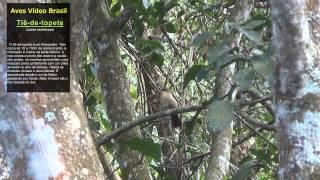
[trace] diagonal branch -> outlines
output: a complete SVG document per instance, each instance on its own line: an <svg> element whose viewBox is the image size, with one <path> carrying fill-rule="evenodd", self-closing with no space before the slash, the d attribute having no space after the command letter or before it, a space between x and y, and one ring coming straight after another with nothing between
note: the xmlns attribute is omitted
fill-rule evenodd
<svg viewBox="0 0 320 180"><path fill-rule="evenodd" d="M207 106L199 105L190 105L192 106L188 106L179 108L171 109L164 111L155 113L148 116L146 116L142 117L137 120L131 122L115 130L110 133L105 135L99 139L97 140L96 144L98 147L107 143L112 139L129 130L141 124L148 122L152 122L157 119L161 117L167 116L173 114L177 114L187 112L195 111L201 109L205 109L206 107Z"/></svg>
<svg viewBox="0 0 320 180"><path fill-rule="evenodd" d="M248 115L242 111L241 110L237 110L237 114L238 114L248 122L251 124L253 124L253 125L261 127L261 128L266 130L275 131L277 130L275 126L271 125L268 124L260 121Z"/></svg>

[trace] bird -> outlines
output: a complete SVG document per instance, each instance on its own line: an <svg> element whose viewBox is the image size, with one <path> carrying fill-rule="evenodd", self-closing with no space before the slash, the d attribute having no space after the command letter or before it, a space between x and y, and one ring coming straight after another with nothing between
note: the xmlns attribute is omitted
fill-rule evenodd
<svg viewBox="0 0 320 180"><path fill-rule="evenodd" d="M179 107L178 106L178 104L176 100L167 88L163 88L160 92L160 110L165 110L175 108ZM178 115L179 114L171 114L171 123L173 128L177 128L182 126L182 122Z"/></svg>

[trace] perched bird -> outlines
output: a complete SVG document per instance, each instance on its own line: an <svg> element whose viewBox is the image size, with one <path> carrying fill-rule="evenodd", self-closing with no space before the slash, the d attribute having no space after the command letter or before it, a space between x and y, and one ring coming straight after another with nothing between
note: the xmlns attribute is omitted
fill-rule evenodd
<svg viewBox="0 0 320 180"><path fill-rule="evenodd" d="M173 108L177 108L178 106L178 104L174 97L172 95L167 88L163 88L160 93L160 110L165 110ZM171 119L172 127L175 128L180 127L182 126L182 122L178 115L178 114L171 115Z"/></svg>

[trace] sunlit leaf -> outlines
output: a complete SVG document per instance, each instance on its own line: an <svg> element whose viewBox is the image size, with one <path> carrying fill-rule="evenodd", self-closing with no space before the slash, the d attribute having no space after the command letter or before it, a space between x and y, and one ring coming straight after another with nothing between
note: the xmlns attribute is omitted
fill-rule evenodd
<svg viewBox="0 0 320 180"><path fill-rule="evenodd" d="M121 11L121 2L116 2L118 3L113 4L110 10L111 14L112 17L116 17L120 15L121 14L120 9Z"/></svg>
<svg viewBox="0 0 320 180"><path fill-rule="evenodd" d="M149 0L143 0L143 5L146 10L150 5L150 4Z"/></svg>
<svg viewBox="0 0 320 180"><path fill-rule="evenodd" d="M266 80L270 82L272 81L275 68L274 65L273 60L272 60L274 52L271 46L270 46L264 54L260 56L255 57L253 61L253 66L255 70L257 73L262 75L265 79Z"/></svg>
<svg viewBox="0 0 320 180"><path fill-rule="evenodd" d="M233 119L234 110L235 112L233 104L229 101L214 101L213 103L209 105L208 112L208 117L207 115L208 123L208 128L209 132L214 133L219 132L225 129L231 122L234 118Z"/></svg>

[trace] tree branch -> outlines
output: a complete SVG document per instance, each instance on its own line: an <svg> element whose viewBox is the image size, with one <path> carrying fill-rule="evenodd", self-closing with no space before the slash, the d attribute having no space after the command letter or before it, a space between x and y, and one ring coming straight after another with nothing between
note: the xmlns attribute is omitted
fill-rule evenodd
<svg viewBox="0 0 320 180"><path fill-rule="evenodd" d="M142 117L137 120L131 122L117 129L116 129L110 133L105 135L97 140L96 144L98 147L107 143L112 139L113 139L123 133L139 125L147 122L151 122L161 117L167 116L173 114L178 114L186 112L196 111L197 110L206 108L206 106L200 105L193 105L184 107L179 108L171 109L165 111L159 112L146 116Z"/></svg>
<svg viewBox="0 0 320 180"><path fill-rule="evenodd" d="M274 147L277 148L277 146L273 144L270 140L263 136L263 134L262 134L254 129L254 128L238 115L236 114L234 115L244 124L251 130L261 137L263 139Z"/></svg>
<svg viewBox="0 0 320 180"><path fill-rule="evenodd" d="M251 124L253 124L253 125L261 127L263 129L272 131L276 131L276 127L272 125L270 125L266 123L260 121L248 115L242 111L241 110L237 110L237 114L238 114L242 117L248 122Z"/></svg>
<svg viewBox="0 0 320 180"><path fill-rule="evenodd" d="M268 96L266 97L262 97L258 99L247 102L244 102L240 103L240 106L252 106L259 103L265 104L266 103L262 103L262 102L270 100L272 100L272 96Z"/></svg>
<svg viewBox="0 0 320 180"><path fill-rule="evenodd" d="M252 90L244 90L241 92L246 93L250 95L254 98L261 99L263 97L259 92ZM263 104L268 112L273 116L273 119L275 119L275 114L273 110L272 106L264 101L261 101L261 104ZM271 124L275 121L273 120L272 122L271 122L267 124Z"/></svg>
<svg viewBox="0 0 320 180"><path fill-rule="evenodd" d="M98 147L107 143L111 140L115 138L125 132L141 124L148 122L150 122L150 123L159 118L173 114L178 114L186 112L196 111L200 111L201 110L206 109L209 104L212 103L212 100L207 101L209 102L205 102L200 105L194 105L177 108L151 114L150 115L138 118L138 120L133 121L115 130L108 134L103 135L103 137L99 138L96 143ZM263 128L267 130L276 131L275 127L264 123L257 120L251 117L240 111L237 111L237 113L247 120L250 123ZM162 120L166 120L168 119L164 119Z"/></svg>

